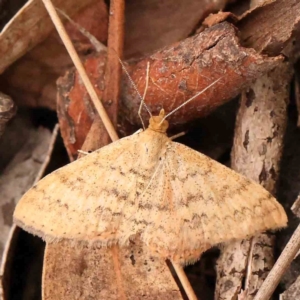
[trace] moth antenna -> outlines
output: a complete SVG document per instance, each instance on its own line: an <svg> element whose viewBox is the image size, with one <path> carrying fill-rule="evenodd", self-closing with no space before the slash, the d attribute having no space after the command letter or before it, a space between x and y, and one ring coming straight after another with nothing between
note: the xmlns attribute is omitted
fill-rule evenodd
<svg viewBox="0 0 300 300"><path fill-rule="evenodd" d="M148 108L145 103L145 101L144 103L146 95L148 88L149 79L149 75L150 63L148 62L147 61L146 78L146 82L143 96L141 101L140 104L138 112L139 117L143 126L144 131L145 130L145 126L143 121L141 113L142 107L144 104L147 110L148 110ZM149 112L150 116L151 118L152 116L152 115L150 111L147 112Z"/></svg>
<svg viewBox="0 0 300 300"><path fill-rule="evenodd" d="M187 131L183 131L181 132L176 134L170 137L168 138L172 140L173 140L183 136L187 133Z"/></svg>
<svg viewBox="0 0 300 300"><path fill-rule="evenodd" d="M214 81L205 88L196 94L180 105L175 109L169 113L164 117L160 123L161 125L165 119L170 116L184 106L190 102L203 93L215 84L222 79L225 75L221 76L221 77Z"/></svg>
<svg viewBox="0 0 300 300"><path fill-rule="evenodd" d="M144 101L143 97L142 97L137 88L136 85L129 74L122 60L118 57L118 59L121 65L123 70L129 79L134 89L137 93L140 99L150 116L151 118L152 116L152 115L148 107ZM147 81L146 84L148 87ZM144 94L145 96L145 91ZM148 70L147 71L148 73Z"/></svg>

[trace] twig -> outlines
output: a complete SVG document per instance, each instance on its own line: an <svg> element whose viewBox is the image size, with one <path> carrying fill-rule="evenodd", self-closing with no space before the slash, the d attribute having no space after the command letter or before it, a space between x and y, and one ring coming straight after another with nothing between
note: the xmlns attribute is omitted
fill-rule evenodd
<svg viewBox="0 0 300 300"><path fill-rule="evenodd" d="M267 300L271 297L281 278L293 260L300 248L300 226L299 224L291 238L282 252L274 266L263 283L257 294L253 300Z"/></svg>
<svg viewBox="0 0 300 300"><path fill-rule="evenodd" d="M122 68L119 62L119 58L122 58L123 54L124 34L124 0L111 0L110 3L110 13L108 33L108 41L107 58L107 62L105 72L105 89L103 94L103 98L105 102L109 103L113 102L113 105L108 106L108 111L111 112L110 117L111 115L114 124L116 125L117 121L118 104L120 93L120 85L122 72Z"/></svg>
<svg viewBox="0 0 300 300"><path fill-rule="evenodd" d="M104 125L112 140L112 141L116 141L118 138L118 136L111 121L106 112L101 102L98 97L96 92L88 77L77 53L57 13L55 8L50 0L43 0L45 6L64 44L75 66L78 71L96 109L102 120Z"/></svg>
<svg viewBox="0 0 300 300"><path fill-rule="evenodd" d="M189 300L197 300L197 298L195 294L185 273L181 265L178 264L172 261L171 260L174 269L184 289L187 296L188 296Z"/></svg>

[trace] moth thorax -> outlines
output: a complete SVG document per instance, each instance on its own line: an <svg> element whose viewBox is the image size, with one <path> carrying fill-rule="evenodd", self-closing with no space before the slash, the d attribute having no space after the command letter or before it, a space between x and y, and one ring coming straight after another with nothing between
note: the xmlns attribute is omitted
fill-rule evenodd
<svg viewBox="0 0 300 300"><path fill-rule="evenodd" d="M165 114L164 108L163 110L162 108L158 116L152 116L149 121L149 129L150 129L157 132L166 133L167 129L168 129L169 125L168 121L164 120Z"/></svg>

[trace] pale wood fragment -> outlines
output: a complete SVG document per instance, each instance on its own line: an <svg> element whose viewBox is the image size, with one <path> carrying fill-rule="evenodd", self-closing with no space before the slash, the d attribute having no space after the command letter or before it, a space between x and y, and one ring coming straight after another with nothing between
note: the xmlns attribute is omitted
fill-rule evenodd
<svg viewBox="0 0 300 300"><path fill-rule="evenodd" d="M276 194L276 182L279 172L279 165L282 152L283 142L287 119L287 114L286 110L289 97L289 81L291 77L290 65L286 64L282 64L282 66L277 68L258 79L242 96L240 108L237 117L234 144L232 152L232 168L242 174L258 182L271 192ZM222 254L218 262L218 278L216 290L216 299L235 300L241 289L248 288L246 299L252 299L273 265L272 250L274 239L272 235L263 234L254 238L251 243L244 241L228 245L223 249ZM242 285L243 280L246 276L247 268L249 271L244 288ZM243 249L241 253L239 249Z"/></svg>

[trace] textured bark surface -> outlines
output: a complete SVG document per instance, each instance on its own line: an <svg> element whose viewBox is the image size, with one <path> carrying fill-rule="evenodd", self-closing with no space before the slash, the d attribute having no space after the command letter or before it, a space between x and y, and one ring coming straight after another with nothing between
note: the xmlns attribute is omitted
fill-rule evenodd
<svg viewBox="0 0 300 300"><path fill-rule="evenodd" d="M279 173L279 167L283 146L283 138L285 131L287 120L287 106L289 95L289 83L291 76L290 68L288 64L282 64L281 66L258 79L242 96L240 108L237 116L234 143L232 154L232 168L236 171L260 183L274 195L276 192L276 184ZM273 252L274 238L273 234L263 234L248 241L236 242L225 246L220 257L217 270L218 276L216 291L216 299L236 299L242 289L248 289L245 299L253 299L259 287L273 265ZM245 286L241 286L245 277Z"/></svg>
<svg viewBox="0 0 300 300"><path fill-rule="evenodd" d="M0 36L0 52L3 58L0 63L0 71L10 67L1 78L3 91L12 96L16 96L17 105L28 105L34 107L46 107L55 110L56 106L56 86L54 81L68 69L72 67L71 61L56 33L50 33L53 27L46 15L44 8L40 0L32 0L16 15ZM179 40L186 38L206 15L224 7L226 0L202 1L200 6L198 0L188 0L183 2L170 0L145 0L143 1L127 1L126 18L126 25L125 58L140 57ZM56 7L62 10L76 22L103 43L107 42L108 13L105 1L84 0L79 3L73 0L63 1L52 1ZM84 56L94 50L87 38L83 36L75 26L66 22L67 29L77 50ZM33 85L31 77L36 77Z"/></svg>
<svg viewBox="0 0 300 300"><path fill-rule="evenodd" d="M94 108L91 102L79 74L73 69L68 71L64 77L59 78L57 85L58 85L57 102L57 110L61 132L63 139L71 161L77 158L78 154L77 150L81 148L94 120L95 116ZM88 71L89 77L94 86L99 98L102 99L104 87L104 77L106 62L106 54L100 53L98 58L96 57L91 57L85 61L84 66ZM88 135L94 138L99 138L103 132L96 135ZM105 145L109 142L108 135L105 136L106 141L101 145ZM89 146L90 150L95 150L94 147ZM99 148L97 141L95 144Z"/></svg>
<svg viewBox="0 0 300 300"><path fill-rule="evenodd" d="M236 96L247 85L262 74L275 67L282 58L269 58L259 55L253 50L244 48L239 45L234 27L228 23L222 23L180 43L169 47L135 64L128 66L128 71L141 95L144 92L147 62L150 61L149 84L145 101L153 113L157 113L163 106L166 111L172 110L218 78L224 76L217 84L172 116L169 120L172 124L184 123L207 114L222 104ZM77 155L77 149L81 147L85 136L92 122L94 113L88 100L89 98L80 79L71 71L63 78L59 80L58 107L61 128L64 141L70 156L74 159ZM135 124L141 124L137 114L140 100L127 75L123 73L123 88L121 96L121 105L119 113L120 119L126 119ZM100 97L104 89L103 77L106 61L103 52L86 60L85 65ZM143 118L147 125L148 114L144 112ZM109 102L104 102L105 106L109 106ZM80 118L77 117L80 110Z"/></svg>
<svg viewBox="0 0 300 300"><path fill-rule="evenodd" d="M284 142L284 150L282 159L279 185L278 192L278 199L284 204L289 220L289 226L278 235L276 242L278 250L278 254L282 252L285 246L299 225L299 212L296 210L299 203L300 179L300 174L299 170L300 162L300 138L299 129L297 126L297 113L294 105L291 103L289 111L289 119L287 131ZM298 255L287 270L281 280L281 286L282 290L288 289L297 279L299 275L300 265L300 256Z"/></svg>
<svg viewBox="0 0 300 300"><path fill-rule="evenodd" d="M211 27L194 36L172 46L168 47L133 65L128 65L129 73L141 94L143 94L145 83L146 64L150 62L149 84L145 101L152 112L157 114L162 107L168 112L172 111L185 101L206 87L215 80L221 77L223 78L207 91L195 99L168 119L172 124L181 124L205 115L217 107L233 98L254 79L276 66L279 58L269 58L260 56L252 49L243 48L239 44L237 33L231 24L224 22ZM124 112L131 123L140 123L137 115L140 99L129 82L126 79L123 83L122 104ZM148 121L148 114L143 110L143 119Z"/></svg>

